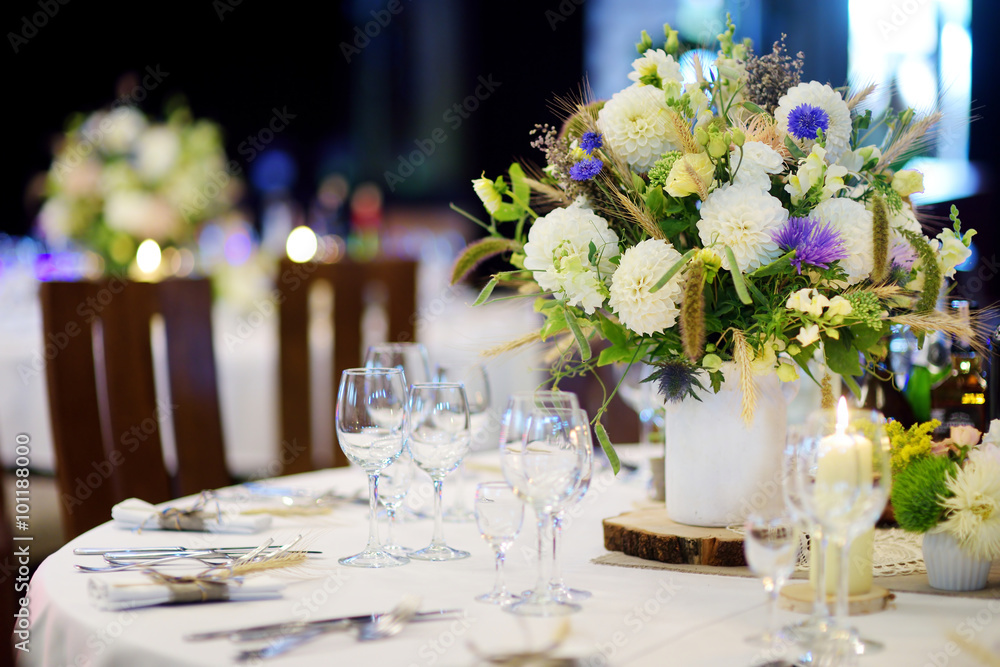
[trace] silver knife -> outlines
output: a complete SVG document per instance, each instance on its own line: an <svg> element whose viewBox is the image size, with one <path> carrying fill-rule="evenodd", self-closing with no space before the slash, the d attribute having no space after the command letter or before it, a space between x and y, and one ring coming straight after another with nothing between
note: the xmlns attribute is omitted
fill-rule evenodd
<svg viewBox="0 0 1000 667"><path fill-rule="evenodd" d="M309 621L294 621L233 629L190 634L183 637L186 641L200 641L225 638L231 638L235 641L246 641L297 632L313 627L319 628L343 624L348 625L373 620L382 614L376 613L321 619ZM412 622L430 621L448 619L464 611L460 609L448 609L418 612L412 617Z"/></svg>
<svg viewBox="0 0 1000 667"><path fill-rule="evenodd" d="M257 546L245 547L212 547L198 548L178 546L159 546L157 547L78 547L74 549L74 555L104 555L112 552L118 557L123 557L127 554L172 554L193 551L202 551L211 550L221 552L247 552L257 548ZM318 551L306 551L303 553L322 553ZM274 549L281 548L279 546L268 547Z"/></svg>

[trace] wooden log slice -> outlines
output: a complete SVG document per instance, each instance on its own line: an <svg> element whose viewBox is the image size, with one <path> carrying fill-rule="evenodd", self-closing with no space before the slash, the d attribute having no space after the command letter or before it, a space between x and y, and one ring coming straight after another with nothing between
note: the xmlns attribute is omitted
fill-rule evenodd
<svg viewBox="0 0 1000 667"><path fill-rule="evenodd" d="M849 615L854 616L876 613L887 609L895 598L894 594L885 588L878 586L873 586L868 593L848 597ZM809 584L791 584L781 588L778 604L780 608L799 613L808 614L812 613L816 593ZM834 614L835 598L832 594L827 597L827 604L830 614Z"/></svg>
<svg viewBox="0 0 1000 667"><path fill-rule="evenodd" d="M605 548L648 560L674 564L694 564L729 567L746 566L742 536L723 528L703 528L676 523L670 519L662 506L628 512L603 521Z"/></svg>

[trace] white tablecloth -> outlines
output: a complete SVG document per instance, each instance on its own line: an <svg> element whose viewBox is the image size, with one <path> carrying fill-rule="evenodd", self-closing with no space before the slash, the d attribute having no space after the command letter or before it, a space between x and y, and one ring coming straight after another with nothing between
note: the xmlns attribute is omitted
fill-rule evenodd
<svg viewBox="0 0 1000 667"><path fill-rule="evenodd" d="M494 559L472 524L445 524L448 543L473 552L470 559L444 563L415 562L389 570L366 570L340 567L335 559L361 550L367 533L366 509L347 505L324 518L278 518L270 534L281 540L306 531L310 548L323 550L323 556L295 575L281 600L165 607L115 612L98 612L87 599L86 588L90 576L113 578L115 574L89 575L73 572L72 563L97 563L97 558L71 555L76 546L247 544L263 539L145 531L139 535L105 524L79 537L41 564L31 583L31 652L21 656L23 665L207 665L230 664L237 648L226 640L191 644L180 639L186 633L254 624L371 612L390 608L406 594L420 595L423 608L462 608L468 615L460 621L412 624L393 639L364 645L345 633L330 634L278 660L274 664L414 666L478 664L470 645L482 651L520 649L547 641L560 621L518 618L471 598L492 586ZM568 584L594 592L580 613L569 617L570 635L563 648L566 653L584 657L583 665L688 665L729 667L754 664L765 655L741 641L764 624L764 592L756 579L613 567L590 562L604 552L600 519L628 510L645 493L641 484L599 475L566 532L563 567ZM1000 601L903 593L898 595L892 610L852 620L865 636L885 642L886 651L863 659L862 666L970 666L978 664L966 654L949 655L948 633L958 631L987 644L996 642L1000 627L995 621ZM508 558L508 580L515 591L534 583L534 530L529 517ZM286 481L316 489L351 491L364 487L364 477L357 468L306 474ZM402 543L419 548L430 540L431 521L419 520L402 524L397 534ZM799 621L802 616L779 612L781 623ZM415 492L417 498L428 498L425 484Z"/></svg>

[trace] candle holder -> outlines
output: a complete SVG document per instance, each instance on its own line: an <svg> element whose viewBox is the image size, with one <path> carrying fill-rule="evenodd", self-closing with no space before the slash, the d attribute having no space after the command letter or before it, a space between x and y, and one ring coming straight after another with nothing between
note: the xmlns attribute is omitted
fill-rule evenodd
<svg viewBox="0 0 1000 667"><path fill-rule="evenodd" d="M858 537L874 527L888 500L891 481L891 472L888 439L884 429L885 419L880 412L872 410L849 410L842 397L836 410L823 410L812 413L795 446L796 465L794 482L804 511L809 519L820 526L824 535L839 552L841 565L849 564L851 544ZM853 568L840 566L836 583L836 600L834 621L813 648L815 652L832 657L837 665L852 665L857 663L857 633L848 626L848 598ZM862 577L864 573L855 573L855 577Z"/></svg>

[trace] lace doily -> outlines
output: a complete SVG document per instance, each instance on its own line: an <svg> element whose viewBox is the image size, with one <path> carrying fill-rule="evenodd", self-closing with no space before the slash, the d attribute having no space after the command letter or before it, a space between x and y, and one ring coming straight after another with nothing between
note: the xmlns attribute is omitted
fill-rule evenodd
<svg viewBox="0 0 1000 667"><path fill-rule="evenodd" d="M876 529L873 556L873 573L875 577L906 575L927 573L922 554L922 536L896 528L890 529ZM809 571L810 537L804 533L800 538L796 571ZM729 526L729 530L743 536L745 531L742 525Z"/></svg>

